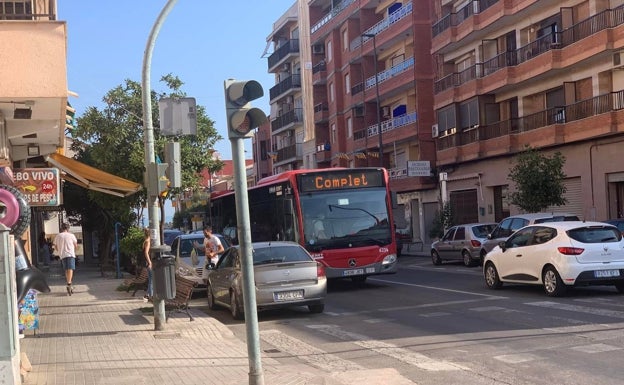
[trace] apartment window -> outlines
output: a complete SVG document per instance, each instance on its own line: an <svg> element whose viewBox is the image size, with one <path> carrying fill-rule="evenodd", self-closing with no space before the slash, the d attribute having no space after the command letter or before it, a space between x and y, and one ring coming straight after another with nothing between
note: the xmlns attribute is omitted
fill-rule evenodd
<svg viewBox="0 0 624 385"><path fill-rule="evenodd" d="M346 94L350 94L351 90L350 78L350 74L348 73L344 75L345 92Z"/></svg>
<svg viewBox="0 0 624 385"><path fill-rule="evenodd" d="M329 41L327 43L327 51L326 55L327 59L327 62L331 62L332 60L332 43L333 42Z"/></svg>
<svg viewBox="0 0 624 385"><path fill-rule="evenodd" d="M343 51L345 51L349 49L349 45L348 36L347 30L346 29L342 31L342 37Z"/></svg>
<svg viewBox="0 0 624 385"><path fill-rule="evenodd" d="M333 102L335 101L335 93L334 82L330 83L330 101Z"/></svg>
<svg viewBox="0 0 624 385"><path fill-rule="evenodd" d="M331 143L334 144L336 143L337 139L336 124L334 123L332 123L331 128Z"/></svg>
<svg viewBox="0 0 624 385"><path fill-rule="evenodd" d="M470 100L460 104L460 128L465 129L471 128L475 127L479 125L479 112L478 99L474 98Z"/></svg>
<svg viewBox="0 0 624 385"><path fill-rule="evenodd" d="M438 125L440 133L450 129L456 127L456 116L455 105L451 105L441 109L437 111L437 117Z"/></svg>
<svg viewBox="0 0 624 385"><path fill-rule="evenodd" d="M353 136L353 128L352 119L351 117L347 117L346 124L347 122L347 134L349 138Z"/></svg>

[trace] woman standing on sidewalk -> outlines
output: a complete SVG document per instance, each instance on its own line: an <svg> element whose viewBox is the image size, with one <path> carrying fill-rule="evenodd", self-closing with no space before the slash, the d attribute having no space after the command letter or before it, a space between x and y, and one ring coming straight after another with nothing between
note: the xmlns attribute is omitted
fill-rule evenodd
<svg viewBox="0 0 624 385"><path fill-rule="evenodd" d="M147 292L143 299L147 302L148 300L152 298L153 292L152 282L153 276L152 267L152 263L150 255L151 240L150 235L149 228L144 228L143 254L145 261L145 267L148 271Z"/></svg>
<svg viewBox="0 0 624 385"><path fill-rule="evenodd" d="M70 226L67 222L61 225L61 232L54 238L54 246L59 255L63 267L65 271L67 286L67 291L68 295L73 295L73 288L72 283L73 275L76 265L76 259L75 250L77 246L77 239L74 234L69 232Z"/></svg>

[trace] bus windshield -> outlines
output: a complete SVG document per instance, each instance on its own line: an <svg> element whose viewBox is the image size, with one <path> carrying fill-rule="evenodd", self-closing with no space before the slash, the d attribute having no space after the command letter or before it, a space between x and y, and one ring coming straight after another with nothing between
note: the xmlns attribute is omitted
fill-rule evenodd
<svg viewBox="0 0 624 385"><path fill-rule="evenodd" d="M315 251L330 248L358 247L375 245L380 246L391 244L391 227L389 223L385 188L368 188L367 189L320 192L302 194L300 198L304 225L304 238L307 249Z"/></svg>

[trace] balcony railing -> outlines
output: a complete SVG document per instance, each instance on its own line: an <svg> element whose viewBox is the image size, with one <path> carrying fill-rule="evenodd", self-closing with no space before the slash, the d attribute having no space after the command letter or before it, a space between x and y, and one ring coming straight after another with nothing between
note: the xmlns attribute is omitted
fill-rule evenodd
<svg viewBox="0 0 624 385"><path fill-rule="evenodd" d="M378 73L377 76L373 76L368 78L365 83L365 89L369 89L375 86L377 79L381 83L394 77L404 72L410 68L414 66L414 58L412 57L388 69Z"/></svg>
<svg viewBox="0 0 624 385"><path fill-rule="evenodd" d="M318 22L315 25L311 27L311 34L313 34L332 19L332 18L336 16L352 3L355 1L353 0L344 0L338 4L326 15Z"/></svg>
<svg viewBox="0 0 624 385"><path fill-rule="evenodd" d="M312 71L313 74L315 74L319 72L326 71L326 63L324 60L320 62L313 66Z"/></svg>
<svg viewBox="0 0 624 385"><path fill-rule="evenodd" d="M453 87L458 86L472 80L490 75L500 69L521 64L535 57L551 50L563 48L603 30L624 24L624 5L614 9L606 10L580 22L561 32L543 36L514 51L504 52L481 63L477 63L470 68L471 73L462 72L449 74L434 82L434 90L436 94Z"/></svg>
<svg viewBox="0 0 624 385"><path fill-rule="evenodd" d="M447 14L433 24L432 28L433 38L453 26L456 26L460 24L471 16L475 14L481 13L493 5L500 0L473 0L460 9L456 12Z"/></svg>
<svg viewBox="0 0 624 385"><path fill-rule="evenodd" d="M302 122L303 120L303 109L299 108L294 108L296 109L288 111L275 119L271 121L271 127L272 131L276 131L293 123Z"/></svg>
<svg viewBox="0 0 624 385"><path fill-rule="evenodd" d="M34 2L34 9L32 0L25 0L21 1L0 1L0 20L56 20L55 5L56 2L51 1L47 2L42 2L41 6L37 5L41 2Z"/></svg>
<svg viewBox="0 0 624 385"><path fill-rule="evenodd" d="M352 51L360 47L363 43L372 38L367 36L376 35L382 32L400 20L411 14L413 7L412 2L408 2L403 6L393 12L386 18L385 18L370 28L365 31L361 36L353 40L350 44L350 50Z"/></svg>
<svg viewBox="0 0 624 385"><path fill-rule="evenodd" d="M283 59L287 56L292 53L299 53L299 39L291 39L280 47L268 57L268 66L269 70L277 64Z"/></svg>
<svg viewBox="0 0 624 385"><path fill-rule="evenodd" d="M417 118L417 112L405 114L393 118L388 120L382 121L380 124L382 133L384 133L416 122ZM375 124L371 125L365 130L367 134L365 134L369 137L378 135L378 126L375 122ZM355 138L356 140L359 138ZM364 136L361 137L364 138Z"/></svg>
<svg viewBox="0 0 624 385"><path fill-rule="evenodd" d="M288 77L276 85L271 88L269 92L270 96L271 101L280 95L293 89L301 87L301 74L295 74Z"/></svg>
<svg viewBox="0 0 624 385"><path fill-rule="evenodd" d="M445 149L475 142L533 130L539 128L555 124L562 124L618 110L624 109L624 90L620 90L563 106L554 107L521 117L497 122L469 130L463 130L459 134L451 135L438 139L438 149Z"/></svg>

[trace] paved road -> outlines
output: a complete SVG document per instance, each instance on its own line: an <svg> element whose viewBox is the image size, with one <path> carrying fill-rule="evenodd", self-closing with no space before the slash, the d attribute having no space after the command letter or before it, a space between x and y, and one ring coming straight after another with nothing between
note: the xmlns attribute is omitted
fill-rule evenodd
<svg viewBox="0 0 624 385"><path fill-rule="evenodd" d="M261 313L259 318L263 350L267 355L284 363L303 362L327 371L377 369L379 374L388 369L395 369L399 374L385 380L389 384L415 383L423 385L456 384L624 384L624 300L612 287L576 289L564 298L547 298L540 287L506 285L502 290L493 291L486 288L479 268L467 268L458 263L434 267L427 257L401 257L399 274L372 278L362 285L357 285L348 280L331 282L325 313L318 315L309 314L305 308ZM205 298L197 298L194 305L222 321L240 338L244 338L244 323L232 321L227 310L211 311L205 307Z"/></svg>

